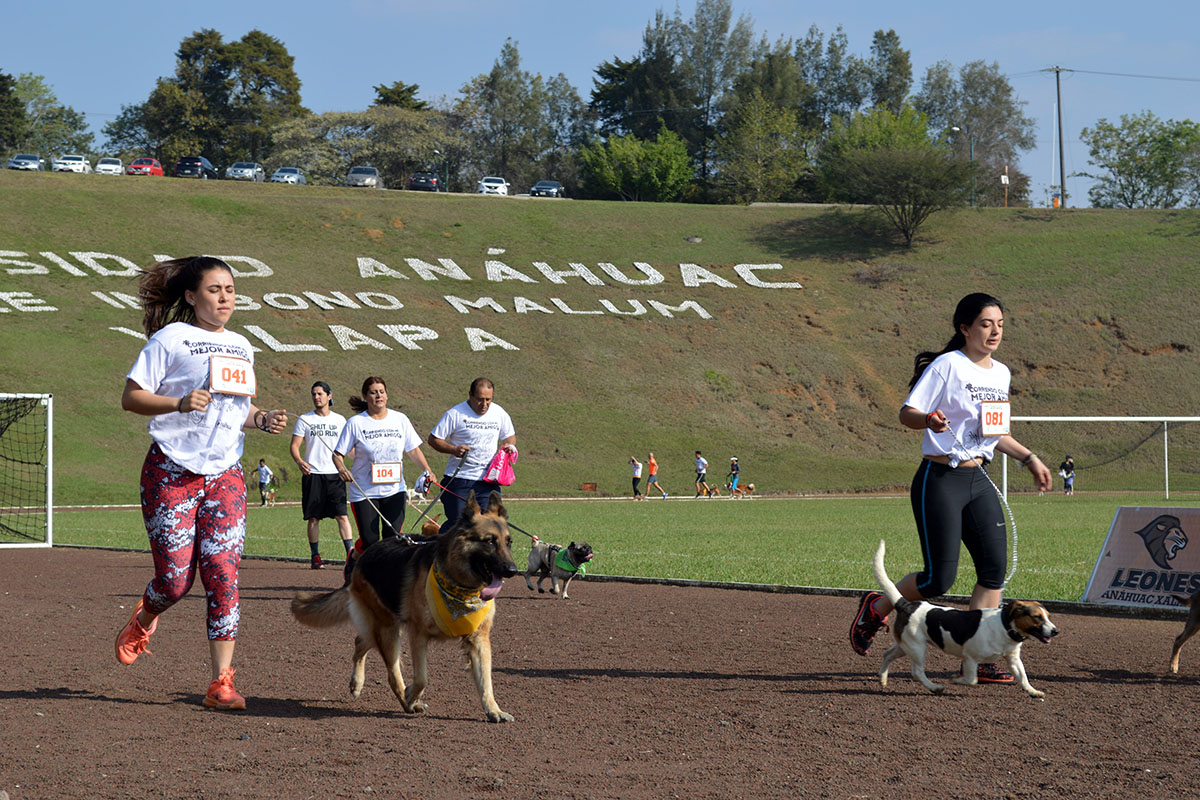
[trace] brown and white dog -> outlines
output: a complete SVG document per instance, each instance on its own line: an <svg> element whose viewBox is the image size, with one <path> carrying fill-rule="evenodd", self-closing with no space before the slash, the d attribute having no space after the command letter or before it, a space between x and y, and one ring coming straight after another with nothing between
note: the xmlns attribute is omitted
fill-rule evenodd
<svg viewBox="0 0 1200 800"><path fill-rule="evenodd" d="M962 660L962 673L954 682L966 685L976 685L978 664L1005 657L1018 685L1032 697L1043 698L1045 693L1030 685L1020 654L1022 644L1031 637L1046 643L1059 633L1042 604L1030 601L1010 600L1000 609L964 610L935 605L925 601L915 602L905 599L887 575L884 566L885 543L881 541L874 558L873 575L897 612L892 629L895 642L884 654L880 675L881 684L886 687L890 663L902 653L910 659L913 676L932 692L940 694L946 687L930 680L925 673L926 648L931 644Z"/></svg>
<svg viewBox="0 0 1200 800"><path fill-rule="evenodd" d="M356 631L350 691L357 698L363 689L365 660L371 649L378 649L387 668L389 685L406 712L424 712L422 696L428 681L428 648L431 641L460 641L489 723L513 721L513 717L500 709L493 696L490 635L495 613L494 597L500 592L503 579L519 573L511 554L511 541L506 512L498 494L492 493L487 512L481 512L473 491L458 522L431 542L416 543L403 537L389 537L367 548L355 561L349 583L330 593L297 593L290 606L295 619L308 626L322 628L353 621ZM401 632L407 633L414 675L412 684L406 687L400 668Z"/></svg>
<svg viewBox="0 0 1200 800"><path fill-rule="evenodd" d="M572 542L565 548L559 545L553 545L538 539L532 543L525 577L528 588L532 591L535 587L531 579L536 574L538 578L536 589L539 593L545 593L541 583L549 576L551 583L551 594L559 593L559 584L562 583L561 598L568 599L567 591L569 584L576 576L585 574L587 564L594 556L591 546L585 542Z"/></svg>
<svg viewBox="0 0 1200 800"><path fill-rule="evenodd" d="M1200 588L1190 596L1173 595L1176 600L1183 605L1191 608L1185 624L1184 629L1174 641L1170 662L1170 670L1173 674L1178 672L1180 652L1183 644L1200 631L1200 594Z"/></svg>
<svg viewBox="0 0 1200 800"><path fill-rule="evenodd" d="M744 486L740 486L736 489L731 489L731 496L738 498L751 498L755 490L755 486L752 482Z"/></svg>

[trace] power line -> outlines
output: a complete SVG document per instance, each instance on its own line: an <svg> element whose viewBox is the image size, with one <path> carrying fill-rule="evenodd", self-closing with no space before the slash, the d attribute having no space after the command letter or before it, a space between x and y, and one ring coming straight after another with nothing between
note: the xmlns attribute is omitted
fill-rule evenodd
<svg viewBox="0 0 1200 800"><path fill-rule="evenodd" d="M1164 76L1099 71L1074 69L1054 67L1040 70L1038 72L1067 72L1096 75L1145 79L1200 83L1200 78Z"/></svg>

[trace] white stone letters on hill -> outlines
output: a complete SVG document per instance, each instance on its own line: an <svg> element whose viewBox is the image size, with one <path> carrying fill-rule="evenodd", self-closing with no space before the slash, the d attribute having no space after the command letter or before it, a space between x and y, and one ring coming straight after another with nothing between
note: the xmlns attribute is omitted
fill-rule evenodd
<svg viewBox="0 0 1200 800"><path fill-rule="evenodd" d="M405 297L412 281L466 284L572 287L570 297L548 296L528 297L534 289L523 289L524 294L504 296L458 289L442 295L447 307L460 315L485 316L534 314L583 320L609 316L630 318L629 324L641 324L641 319L715 319L698 299L670 296L668 288L707 289L705 303L712 303L716 290L741 289L784 291L804 289L794 280L765 280L760 273L782 278L783 263L677 264L678 277L672 281L671 270L642 261L553 264L536 260L517 267L498 260L507 250L489 246L486 257L470 271L449 258L402 257L390 264L373 257L357 256L349 280L370 283L370 289L359 286L296 288L256 280L278 276L275 268L258 258L242 255L220 255L238 280L236 311L271 313L270 330L253 317L238 316L233 323L266 349L278 353L372 350L426 351L448 340L435 329L427 297ZM160 253L145 260L99 251L36 252L0 250L0 312L16 323L26 313L59 312L58 277L121 281L88 292L93 301L131 315L130 324L108 326L109 331L145 339L132 317L140 312L134 282L141 266L172 258ZM520 352L520 346L487 330L474 326L462 328L462 340L471 351L498 350ZM278 322L298 313L321 320L328 330L328 335L286 333ZM654 287L655 297L584 297L579 290L593 286L598 295L617 286L623 295L639 287ZM45 292L55 303L26 288L45 275ZM379 320L380 312L399 315ZM403 297L416 307L407 309ZM6 279L19 285L5 286Z"/></svg>

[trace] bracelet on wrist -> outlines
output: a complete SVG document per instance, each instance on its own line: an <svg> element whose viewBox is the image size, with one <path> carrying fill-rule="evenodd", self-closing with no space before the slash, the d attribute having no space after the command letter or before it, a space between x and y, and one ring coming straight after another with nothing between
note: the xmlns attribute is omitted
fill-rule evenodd
<svg viewBox="0 0 1200 800"><path fill-rule="evenodd" d="M255 425L261 430L265 432L270 431L267 424L268 420L268 412L259 409L255 416Z"/></svg>
<svg viewBox="0 0 1200 800"><path fill-rule="evenodd" d="M937 411L935 410L926 415L925 420L925 428L931 428L931 419L937 416Z"/></svg>
<svg viewBox="0 0 1200 800"><path fill-rule="evenodd" d="M1033 460L1038 456L1031 451L1027 457L1023 460L1019 462L1022 467L1028 467Z"/></svg>
<svg viewBox="0 0 1200 800"><path fill-rule="evenodd" d="M182 408L183 402L187 395L180 397L177 406L177 413L184 413Z"/></svg>

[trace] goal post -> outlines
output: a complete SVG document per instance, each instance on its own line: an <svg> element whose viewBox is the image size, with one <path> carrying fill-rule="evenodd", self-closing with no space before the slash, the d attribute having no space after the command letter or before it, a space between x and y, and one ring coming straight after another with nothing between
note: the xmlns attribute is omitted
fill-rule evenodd
<svg viewBox="0 0 1200 800"><path fill-rule="evenodd" d="M1178 491L1200 491L1200 421L1200 417L1166 416L1117 417L1113 416L1012 416L1012 436L1038 454L1054 476L1055 491L1062 491L1062 479L1058 472L1060 464L1070 455L1074 463L1076 490L1083 491L1160 493L1167 500L1173 487ZM1002 459L1002 490L1007 497L1009 489L1009 458ZM1032 484L1021 485L1015 475L1013 491L1032 492Z"/></svg>
<svg viewBox="0 0 1200 800"><path fill-rule="evenodd" d="M0 393L0 548L29 547L51 547L53 542L53 399L51 394Z"/></svg>

